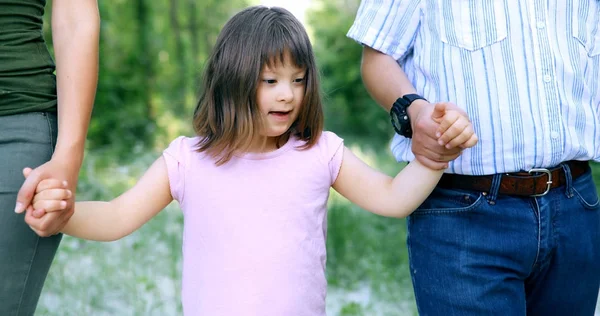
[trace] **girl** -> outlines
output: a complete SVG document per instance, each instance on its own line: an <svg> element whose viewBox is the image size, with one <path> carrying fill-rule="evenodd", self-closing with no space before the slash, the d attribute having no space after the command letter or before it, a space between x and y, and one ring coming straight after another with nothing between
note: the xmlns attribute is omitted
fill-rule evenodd
<svg viewBox="0 0 600 316"><path fill-rule="evenodd" d="M183 308L186 315L324 315L326 286L325 268L326 204L331 187L362 208L383 216L404 217L411 213L432 191L443 172L429 169L414 161L393 179L370 168L344 147L342 139L330 132L322 132L323 118L315 62L309 38L300 22L283 8L249 7L234 16L224 26L207 64L201 96L195 111L194 126L198 136L193 138L180 137L174 140L133 188L109 202L77 202L74 214L62 232L81 238L103 241L119 239L135 231L174 199L178 201L184 213L183 272ZM433 117L441 124L441 141L454 146L472 147L477 141L467 117L455 111L445 112L443 105L438 105ZM40 184L34 205L35 210L51 211L63 208L70 193L59 180L47 180ZM30 208L27 217L34 217Z"/></svg>

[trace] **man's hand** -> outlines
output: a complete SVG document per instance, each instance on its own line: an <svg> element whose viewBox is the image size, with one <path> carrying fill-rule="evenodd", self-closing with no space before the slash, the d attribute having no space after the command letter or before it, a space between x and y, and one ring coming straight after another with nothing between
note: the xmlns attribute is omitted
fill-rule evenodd
<svg viewBox="0 0 600 316"><path fill-rule="evenodd" d="M439 129L439 124L434 121L432 117L434 109L434 105L424 100L417 100L408 108L411 115L411 123L413 132L412 141L412 151L416 158L421 163L427 167L436 170L440 170L447 167L447 162L455 159L461 154L462 148L458 147L448 149L439 143L437 134ZM466 113L456 105L449 102L445 104L445 110L454 110L464 114L466 117Z"/></svg>
<svg viewBox="0 0 600 316"><path fill-rule="evenodd" d="M60 232L73 214L73 209L79 169L79 165L70 163L60 159L53 159L33 170L27 168L23 171L26 178L18 194L15 212L22 213L24 210L28 210L25 221L35 233L42 237L46 237L54 235ZM66 181L68 184L67 188L72 194L67 200L67 204L64 210L48 213L36 211L34 214L32 204L38 183L46 179L56 179L60 181Z"/></svg>

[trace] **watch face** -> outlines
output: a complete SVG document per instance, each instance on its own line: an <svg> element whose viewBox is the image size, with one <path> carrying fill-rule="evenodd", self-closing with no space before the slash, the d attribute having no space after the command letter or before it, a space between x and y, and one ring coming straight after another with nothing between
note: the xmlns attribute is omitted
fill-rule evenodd
<svg viewBox="0 0 600 316"><path fill-rule="evenodd" d="M407 123L408 120L408 116L405 112L404 114L400 113L393 113L391 116L391 121L392 125L397 133L401 135L402 135L403 125Z"/></svg>
<svg viewBox="0 0 600 316"><path fill-rule="evenodd" d="M409 138L412 136L412 132L410 124L410 120L407 112L405 107L397 103L395 103L392 108L390 112L390 116L392 125L394 129L399 135L404 136Z"/></svg>

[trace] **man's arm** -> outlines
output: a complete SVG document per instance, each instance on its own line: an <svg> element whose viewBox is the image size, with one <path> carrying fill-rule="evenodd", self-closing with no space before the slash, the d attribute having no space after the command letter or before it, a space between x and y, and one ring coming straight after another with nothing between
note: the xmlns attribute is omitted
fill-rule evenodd
<svg viewBox="0 0 600 316"><path fill-rule="evenodd" d="M363 51L361 69L361 73L364 84L367 90L373 99L388 112L390 111L392 106L396 99L404 95L417 93L414 87L402 69L392 57L367 46L363 46ZM413 116L416 109L417 109L428 103L423 100L416 100L409 108L410 115Z"/></svg>
<svg viewBox="0 0 600 316"><path fill-rule="evenodd" d="M396 99L407 94L416 93L416 90L400 66L394 58L364 45L361 68L361 73L366 89L377 103L389 112ZM436 170L443 169L447 161L453 160L460 155L461 149L457 148L447 149L438 143L436 132L439 125L432 120L433 104L423 100L415 100L407 110L410 118L413 131L412 150L415 156L423 165ZM464 112L457 107L450 104L448 108Z"/></svg>
<svg viewBox="0 0 600 316"><path fill-rule="evenodd" d="M48 236L58 233L73 214L73 205L79 170L83 161L84 146L97 86L98 70L98 49L100 22L97 0L54 0L52 10L52 34L54 46L56 65L58 108L58 138L54 153L50 161L34 170L24 183L19 192L15 211L19 213L29 206L33 197L37 185L42 179L54 178L67 181L73 194L69 202L69 207L63 212L57 212L44 215L43 221L28 224L39 236Z"/></svg>

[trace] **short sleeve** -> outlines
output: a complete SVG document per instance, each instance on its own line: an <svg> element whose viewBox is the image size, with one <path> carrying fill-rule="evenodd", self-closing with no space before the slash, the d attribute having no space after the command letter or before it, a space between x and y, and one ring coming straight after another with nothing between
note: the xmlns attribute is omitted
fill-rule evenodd
<svg viewBox="0 0 600 316"><path fill-rule="evenodd" d="M396 60L401 60L412 48L417 33L420 26L421 12L421 0L405 0L401 1L387 0L362 0L354 22L347 34L348 37L362 44L372 48L392 57Z"/></svg>
<svg viewBox="0 0 600 316"><path fill-rule="evenodd" d="M187 137L181 136L171 142L167 149L163 150L163 155L167 168L171 194L173 198L181 204L183 203L186 165L187 155L189 155L190 149L186 141Z"/></svg>
<svg viewBox="0 0 600 316"><path fill-rule="evenodd" d="M327 162L328 167L330 176L330 185L333 185L339 173L341 166L343 158L344 147L344 143L343 139L338 136L334 133L325 131L322 135L319 144L325 162Z"/></svg>

